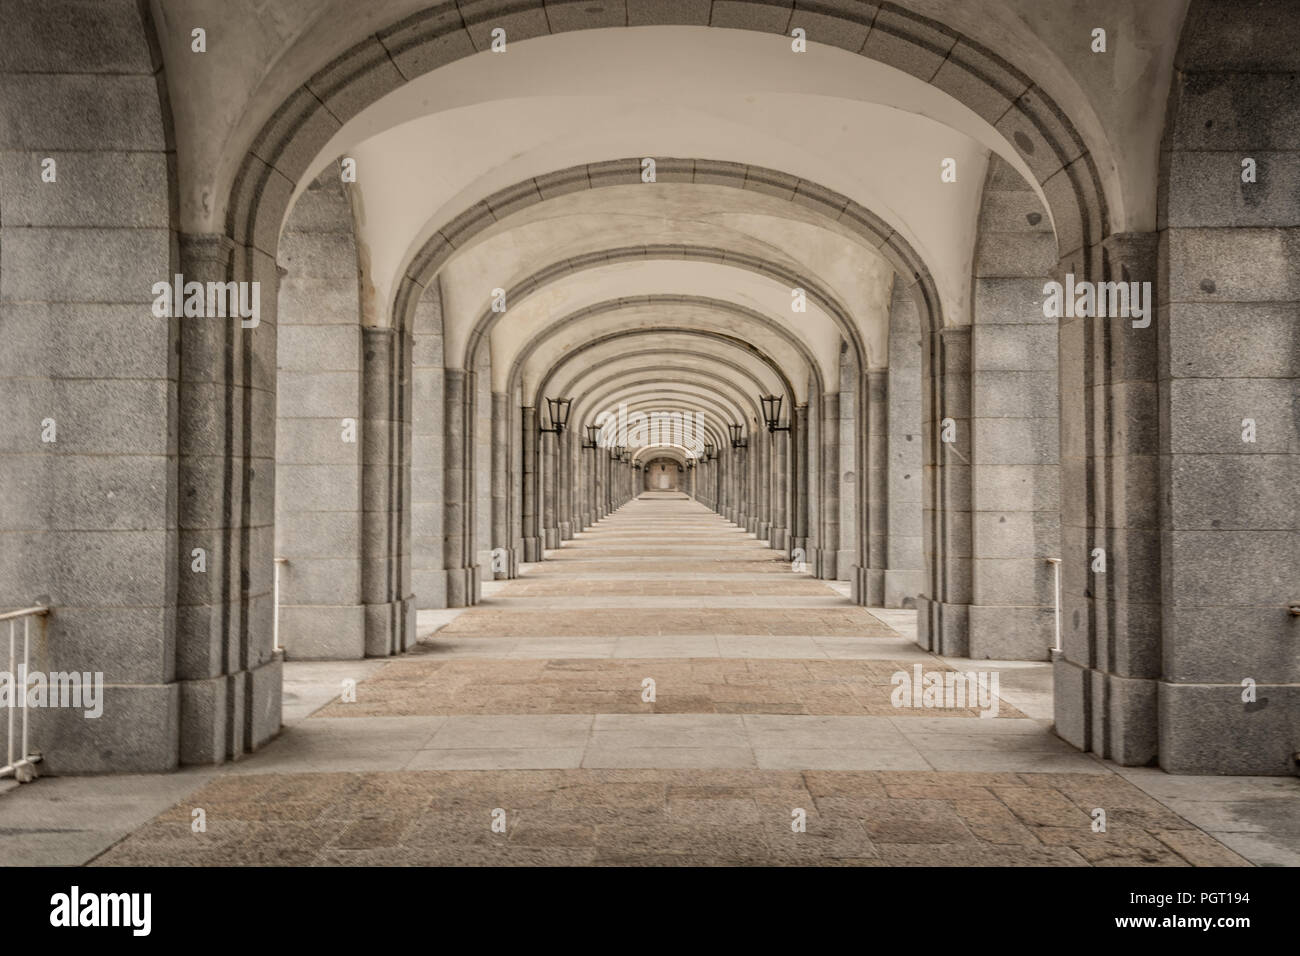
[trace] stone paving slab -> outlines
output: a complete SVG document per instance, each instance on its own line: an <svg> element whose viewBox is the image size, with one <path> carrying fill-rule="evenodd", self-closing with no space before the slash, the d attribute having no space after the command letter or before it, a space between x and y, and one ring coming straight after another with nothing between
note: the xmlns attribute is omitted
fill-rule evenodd
<svg viewBox="0 0 1300 956"><path fill-rule="evenodd" d="M446 659L474 658L479 659L619 658L623 659L668 658L888 660L932 662L936 658L903 638L786 637L774 638L764 635L712 635L616 636L589 635L578 637L558 635L517 638L456 636L446 637L439 631L426 636L407 656Z"/></svg>
<svg viewBox="0 0 1300 956"><path fill-rule="evenodd" d="M677 598L699 596L745 599L763 597L769 598L791 596L831 598L838 596L824 582L790 575L782 579L771 580L771 575L752 575L738 573L727 578L716 576L705 579L693 578L684 580L676 576L650 580L644 575L606 576L586 576L581 580L539 580L517 579L511 582L506 596L510 598L554 597L575 598L608 596L627 597L672 597Z"/></svg>
<svg viewBox="0 0 1300 956"><path fill-rule="evenodd" d="M580 611L531 609L513 611L479 606L460 615L438 632L442 637L465 636L522 637L560 635L686 635L697 634L716 635L733 634L787 636L889 637L897 634L865 609L851 606L808 608L787 611L780 608L753 609L732 607L683 610L669 608L638 614L619 609L584 608Z"/></svg>
<svg viewBox="0 0 1300 956"><path fill-rule="evenodd" d="M894 675L901 671L912 677L913 660L831 660L727 658L632 659L430 660L415 657L388 663L357 685L357 701L345 703L337 699L315 712L314 718L456 714L640 714L671 713L740 714L803 714L901 716L979 717L976 705L941 709L898 708L892 704ZM999 700L995 719L1025 716L1004 700ZM655 681L655 701L643 701L645 679ZM927 670L953 672L953 668L927 664Z"/></svg>
<svg viewBox="0 0 1300 956"><path fill-rule="evenodd" d="M1096 756L1077 752L1054 735L1046 723L1029 719L929 718L878 716L682 713L672 714L600 714L497 714L430 716L344 717L300 721L257 753L229 767L228 773L265 773L285 770L330 772L399 770L433 766L442 769L539 769L582 766L647 767L712 766L807 770L834 769L977 769L1097 774L1109 772ZM950 733L912 732L927 723L952 729ZM1000 746L989 737L1003 738Z"/></svg>
<svg viewBox="0 0 1300 956"><path fill-rule="evenodd" d="M93 865L828 865L905 866L919 865L1248 866L1245 860L1117 775L744 770L746 769L587 769L316 774L288 773L224 776L202 787L96 858ZM206 810L207 832L191 832L191 810ZM1095 808L1107 809L1107 832L1091 830ZM792 831L795 811L802 811L806 832ZM502 823L500 833L493 830L494 810Z"/></svg>

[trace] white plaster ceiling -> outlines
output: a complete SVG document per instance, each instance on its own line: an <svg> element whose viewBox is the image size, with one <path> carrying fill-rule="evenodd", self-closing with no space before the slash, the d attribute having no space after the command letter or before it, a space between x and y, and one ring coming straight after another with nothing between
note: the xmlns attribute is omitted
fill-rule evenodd
<svg viewBox="0 0 1300 956"><path fill-rule="evenodd" d="M181 185L181 228L190 233L220 230L231 182L254 136L294 89L350 46L430 4L424 0L274 0L150 0L171 94ZM1117 232L1151 230L1155 225L1155 175L1173 59L1188 0L1092 0L1088 4L1017 0L895 0L899 5L945 23L996 52L1022 70L1069 114L1097 161ZM847 90L868 87L844 60L868 61L820 44L813 29L808 52L798 62L772 55L789 49L776 37L736 30L638 27L631 33L699 32L745 44L771 72L789 66L833 65ZM1107 28L1112 55L1093 55L1088 52L1091 29ZM190 51L190 30L197 25L209 30L209 54L197 56ZM557 41L564 37L547 37L515 44L510 54Z"/></svg>
<svg viewBox="0 0 1300 956"><path fill-rule="evenodd" d="M703 304L689 303L672 303L661 305L630 305L598 315L587 316L561 328L538 344L524 370L522 385L524 395L534 394L541 376L562 358L602 335L659 328L686 329L721 333L752 345L763 354L772 358L791 378L798 402L808 401L809 381L807 371L801 376L799 372L808 368L803 352L775 329L766 326L745 315ZM493 391L505 391L506 380L498 377L499 368L493 367Z"/></svg>
<svg viewBox="0 0 1300 956"><path fill-rule="evenodd" d="M494 391L505 392L511 367L522 349L579 310L624 297L678 295L723 301L752 311L787 329L820 363L822 377L828 388L838 389L841 332L835 321L814 302L807 302L807 312L793 313L790 287L765 276L729 265L675 260L644 260L615 263L567 275L529 295L518 304L509 304L490 334ZM673 314L678 307L676 302L649 308Z"/></svg>
<svg viewBox="0 0 1300 956"><path fill-rule="evenodd" d="M866 343L871 366L884 367L888 350L888 311L893 269L874 249L840 222L831 223L808 208L756 191L720 186L663 182L652 185L607 187L568 194L529 207L484 231L456 254L440 272L442 296L450 322L445 323L449 357L462 363L466 326L486 309L492 288L510 288L545 266L589 253L637 245L666 244L721 249L765 259L827 289L848 310Z"/></svg>

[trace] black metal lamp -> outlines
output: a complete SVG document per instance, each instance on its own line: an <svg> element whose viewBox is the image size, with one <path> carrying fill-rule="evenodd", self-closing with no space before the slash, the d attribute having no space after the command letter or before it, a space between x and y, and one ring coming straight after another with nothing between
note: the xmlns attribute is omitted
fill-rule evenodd
<svg viewBox="0 0 1300 956"><path fill-rule="evenodd" d="M551 398L546 399L548 405L551 427L539 426L540 432L560 434L566 429L572 398Z"/></svg>
<svg viewBox="0 0 1300 956"><path fill-rule="evenodd" d="M595 449L598 445L598 437L600 429L598 425L588 425L586 428L587 437L583 440L582 447L585 449Z"/></svg>
<svg viewBox="0 0 1300 956"><path fill-rule="evenodd" d="M711 443L705 443L703 459L705 461L711 461L715 459L716 455L716 451L715 446Z"/></svg>
<svg viewBox="0 0 1300 956"><path fill-rule="evenodd" d="M731 446L734 448L740 448L747 447L747 439L743 434L743 424L729 424L728 427L730 432Z"/></svg>
<svg viewBox="0 0 1300 956"><path fill-rule="evenodd" d="M779 431L790 431L789 424L783 425L779 424L781 415L783 397L778 395L766 395L760 397L765 423L770 434Z"/></svg>

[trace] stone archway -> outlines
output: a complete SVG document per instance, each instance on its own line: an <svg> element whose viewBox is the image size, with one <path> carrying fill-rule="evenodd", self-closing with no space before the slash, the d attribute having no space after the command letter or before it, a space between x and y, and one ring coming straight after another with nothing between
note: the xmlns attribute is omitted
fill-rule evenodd
<svg viewBox="0 0 1300 956"><path fill-rule="evenodd" d="M674 459L663 457L657 457L647 461L643 467L643 491L652 492L680 492L684 471L681 465Z"/></svg>

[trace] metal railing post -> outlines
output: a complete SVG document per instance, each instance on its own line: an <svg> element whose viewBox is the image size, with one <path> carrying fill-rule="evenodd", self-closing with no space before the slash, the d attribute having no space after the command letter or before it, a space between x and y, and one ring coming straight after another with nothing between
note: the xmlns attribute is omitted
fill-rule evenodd
<svg viewBox="0 0 1300 956"><path fill-rule="evenodd" d="M11 683L11 698L9 704L7 718L7 755L6 766L11 767L15 766L14 753L14 712L15 700L12 695L16 693L17 678L15 672L15 634L16 620L12 618L9 622L8 665L8 672Z"/></svg>
<svg viewBox="0 0 1300 956"><path fill-rule="evenodd" d="M1047 563L1052 564L1054 571L1054 608L1055 640L1052 650L1059 652L1063 650L1061 643L1061 558L1046 558Z"/></svg>
<svg viewBox="0 0 1300 956"><path fill-rule="evenodd" d="M37 606L0 614L0 621L9 621L8 672L11 688L11 697L6 718L6 764L0 768L0 778L12 776L21 783L29 782L35 778L35 764L41 761L42 757L32 752L30 746L29 716L27 702L27 683L30 664L30 621L32 617L47 615L48 608ZM23 646L21 671L17 669L16 625L19 618L23 618ZM14 710L21 706L22 710L20 737L21 753L15 753Z"/></svg>
<svg viewBox="0 0 1300 956"><path fill-rule="evenodd" d="M288 559L283 557L276 557L274 561L273 598L274 607L273 616L273 652L283 651L279 637L280 589L280 580L281 566L287 563Z"/></svg>

